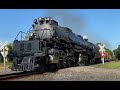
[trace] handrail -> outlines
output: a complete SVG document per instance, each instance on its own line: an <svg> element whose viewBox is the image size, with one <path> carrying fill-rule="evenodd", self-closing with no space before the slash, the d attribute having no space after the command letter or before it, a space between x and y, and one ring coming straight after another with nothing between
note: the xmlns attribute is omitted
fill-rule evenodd
<svg viewBox="0 0 120 90"><path fill-rule="evenodd" d="M26 33L22 31L19 31L19 32L15 38L15 41L19 35L20 33L21 35L21 41L23 37L23 33L27 35L31 30L32 26L29 30L30 31L26 31L28 32Z"/></svg>

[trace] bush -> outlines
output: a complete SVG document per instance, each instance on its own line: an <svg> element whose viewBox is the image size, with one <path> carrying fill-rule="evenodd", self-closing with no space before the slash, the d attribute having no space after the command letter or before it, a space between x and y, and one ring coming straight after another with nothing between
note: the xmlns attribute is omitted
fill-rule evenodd
<svg viewBox="0 0 120 90"><path fill-rule="evenodd" d="M117 49L113 50L115 56L119 61L120 59L120 44Z"/></svg>

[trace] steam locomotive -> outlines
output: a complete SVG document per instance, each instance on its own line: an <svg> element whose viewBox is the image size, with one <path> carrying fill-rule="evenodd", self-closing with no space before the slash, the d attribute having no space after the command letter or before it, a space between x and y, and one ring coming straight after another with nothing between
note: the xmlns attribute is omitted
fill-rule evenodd
<svg viewBox="0 0 120 90"><path fill-rule="evenodd" d="M13 64L12 66L12 70L17 71L25 71L44 70L48 69L53 70L64 68L77 66L82 65L87 65L94 64L94 61L99 58L100 58L100 54L98 52L98 48L92 43L87 40L89 39L84 38L80 35L75 35L77 34L73 33L71 29L67 27L62 27L58 25L58 22L57 22L50 17L43 17L45 18L40 17L37 19L35 19L33 23L31 29L33 30L29 30L24 38L25 39L18 40L16 36L16 38L13 43L13 48L11 52L10 52L8 56L12 59ZM23 32L21 30L17 36L21 33L25 33Z"/></svg>

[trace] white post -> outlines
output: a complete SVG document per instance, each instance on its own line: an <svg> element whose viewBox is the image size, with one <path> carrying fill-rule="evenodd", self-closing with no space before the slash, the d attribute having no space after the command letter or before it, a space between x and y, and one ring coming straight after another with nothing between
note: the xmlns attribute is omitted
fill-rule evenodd
<svg viewBox="0 0 120 90"><path fill-rule="evenodd" d="M5 45L3 49L3 53L4 65L4 69L6 72L6 64L5 53Z"/></svg>
<svg viewBox="0 0 120 90"><path fill-rule="evenodd" d="M103 65L104 63L104 58L101 58Z"/></svg>
<svg viewBox="0 0 120 90"><path fill-rule="evenodd" d="M7 45L7 41L4 43L3 44L0 40L0 44L1 48L0 46L0 51L3 57L4 63L4 69L6 72L6 58L8 51L7 53L8 50L6 46Z"/></svg>

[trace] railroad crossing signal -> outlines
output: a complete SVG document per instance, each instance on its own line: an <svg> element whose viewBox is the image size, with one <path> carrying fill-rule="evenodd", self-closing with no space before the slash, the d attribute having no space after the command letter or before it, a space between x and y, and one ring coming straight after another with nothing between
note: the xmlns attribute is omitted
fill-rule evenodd
<svg viewBox="0 0 120 90"><path fill-rule="evenodd" d="M106 52L100 52L101 57L104 58L106 56Z"/></svg>
<svg viewBox="0 0 120 90"><path fill-rule="evenodd" d="M6 60L6 57L8 53L8 48L6 47L7 43L7 41L4 43L3 44L0 40L0 44L1 48L0 46L0 51L3 57L4 61L4 69L6 72L6 62L5 64Z"/></svg>
<svg viewBox="0 0 120 90"><path fill-rule="evenodd" d="M100 47L99 53L100 52L104 52L107 51L103 48L105 48L105 44L102 45L102 44L97 45Z"/></svg>
<svg viewBox="0 0 120 90"><path fill-rule="evenodd" d="M105 51L107 51L103 48L105 48L105 44L102 45L102 44L97 45L101 48L100 49L99 51L101 56L102 63L104 64L104 60L106 53Z"/></svg>

